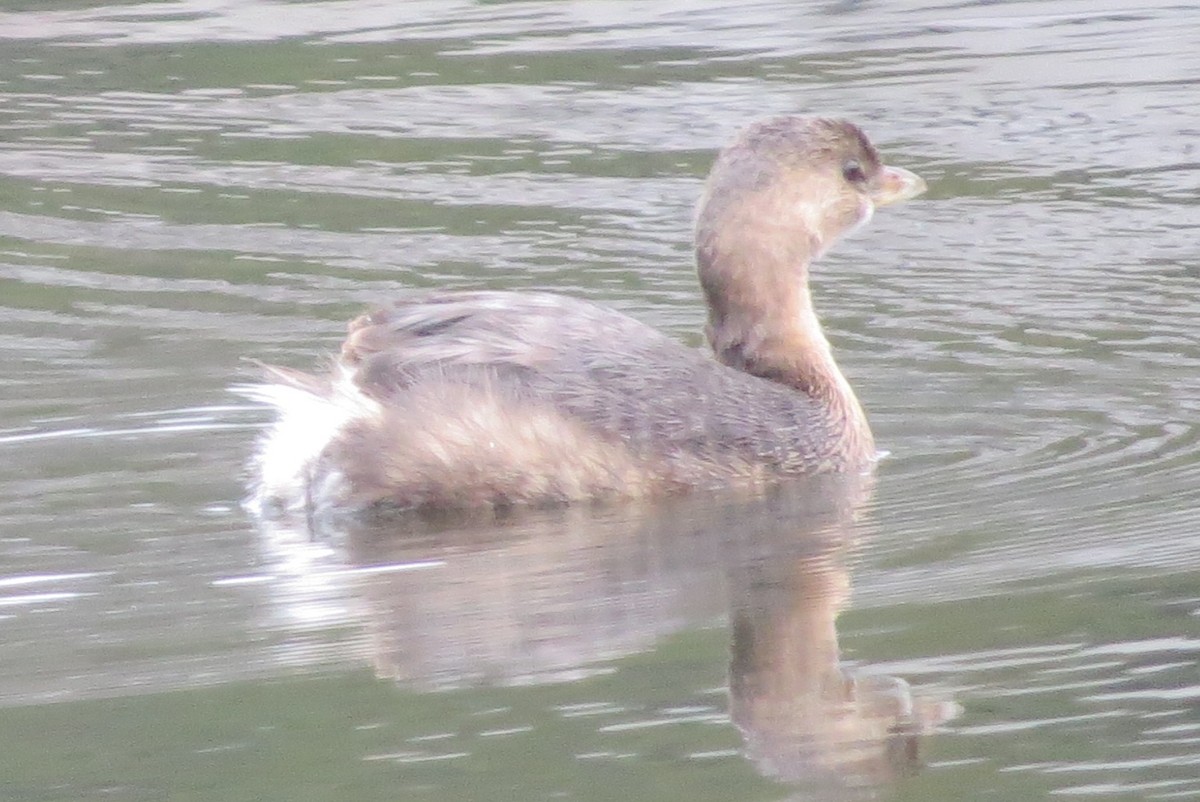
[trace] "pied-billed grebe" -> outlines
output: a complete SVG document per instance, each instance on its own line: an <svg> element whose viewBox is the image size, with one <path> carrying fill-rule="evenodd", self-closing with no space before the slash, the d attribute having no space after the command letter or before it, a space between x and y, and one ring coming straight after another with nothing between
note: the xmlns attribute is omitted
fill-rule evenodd
<svg viewBox="0 0 1200 802"><path fill-rule="evenodd" d="M699 277L708 305L707 335L713 354L689 348L621 313L583 300L542 293L440 292L407 295L353 321L332 375L320 377L270 367L270 383L241 389L278 409L278 419L259 444L256 497L267 509L357 508L372 505L433 509L655 495L708 486L759 483L790 475L866 469L875 458L873 439L859 403L834 361L811 302L807 267L841 235L868 221L876 207L918 195L926 184L910 171L884 165L861 129L847 121L785 116L752 124L717 156L699 208L695 246Z"/></svg>

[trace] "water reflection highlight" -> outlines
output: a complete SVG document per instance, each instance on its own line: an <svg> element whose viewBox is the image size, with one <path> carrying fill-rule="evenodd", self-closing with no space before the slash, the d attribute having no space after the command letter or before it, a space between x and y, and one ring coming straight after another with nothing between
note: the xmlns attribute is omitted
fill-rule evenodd
<svg viewBox="0 0 1200 802"><path fill-rule="evenodd" d="M304 526L291 530L267 523L263 538L273 563L303 562L282 605L295 611L330 605L330 578L345 596L339 616L353 608L368 635L363 651L377 675L424 691L573 681L613 671L613 661L652 648L671 634L730 620L728 721L742 733L746 754L762 774L804 787L865 793L919 767L922 739L956 713L950 698L914 692L903 679L842 662L835 621L848 601L854 552L867 532L861 514L872 484L870 478L835 476L785 484L756 502L728 497L678 499L655 507L577 508L552 512L523 511L489 526L454 515L440 523L408 515L373 521L348 521L319 533L325 568L313 570L313 534ZM644 719L608 727L646 726Z"/></svg>

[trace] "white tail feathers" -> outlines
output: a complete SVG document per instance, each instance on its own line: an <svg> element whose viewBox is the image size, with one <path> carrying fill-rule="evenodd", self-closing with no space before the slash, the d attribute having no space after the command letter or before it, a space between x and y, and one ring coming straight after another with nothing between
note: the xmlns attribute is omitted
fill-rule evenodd
<svg viewBox="0 0 1200 802"><path fill-rule="evenodd" d="M310 485L326 449L350 423L365 418L377 418L381 413L379 405L362 394L344 370L339 372L334 381L322 388L294 383L255 383L230 386L231 391L254 402L274 409L277 417L259 439L253 464L256 481L249 503L261 513L275 507L295 512L304 511L315 501L322 504L334 499L314 497L337 493L337 476L328 475L318 488Z"/></svg>

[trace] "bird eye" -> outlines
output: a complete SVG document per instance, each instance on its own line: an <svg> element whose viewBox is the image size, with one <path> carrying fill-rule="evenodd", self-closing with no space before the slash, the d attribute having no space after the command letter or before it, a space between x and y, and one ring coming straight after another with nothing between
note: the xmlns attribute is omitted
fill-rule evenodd
<svg viewBox="0 0 1200 802"><path fill-rule="evenodd" d="M858 160L854 159L849 159L842 165L842 173L844 178L847 182L855 184L865 182L866 176L862 166Z"/></svg>

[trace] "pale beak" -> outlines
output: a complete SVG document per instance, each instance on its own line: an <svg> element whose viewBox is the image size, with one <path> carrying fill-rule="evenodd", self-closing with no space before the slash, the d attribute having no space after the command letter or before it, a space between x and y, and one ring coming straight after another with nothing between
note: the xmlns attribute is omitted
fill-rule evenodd
<svg viewBox="0 0 1200 802"><path fill-rule="evenodd" d="M927 187L926 183L921 177L910 171L899 167L885 166L880 169L877 181L870 194L873 204L878 207L887 205L912 198L924 192Z"/></svg>

